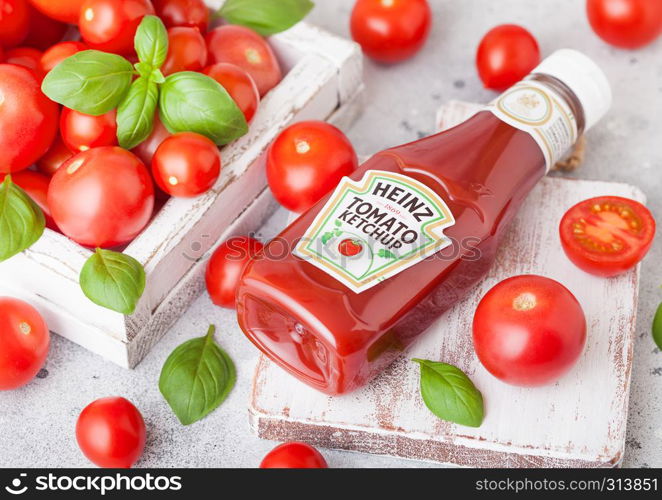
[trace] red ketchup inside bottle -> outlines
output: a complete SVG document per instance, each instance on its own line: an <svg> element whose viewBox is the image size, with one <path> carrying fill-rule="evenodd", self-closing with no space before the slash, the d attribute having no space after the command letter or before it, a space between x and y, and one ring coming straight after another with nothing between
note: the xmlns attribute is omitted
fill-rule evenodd
<svg viewBox="0 0 662 500"><path fill-rule="evenodd" d="M499 241L525 197L582 132L599 120L608 109L612 98L606 78L589 58L566 48L547 58L532 74L468 120L447 131L376 154L265 247L265 251L247 266L238 289L237 306L239 324L247 337L273 361L299 379L317 389L331 395L347 393L368 383L396 358L444 312L461 299L484 275L492 264Z"/></svg>

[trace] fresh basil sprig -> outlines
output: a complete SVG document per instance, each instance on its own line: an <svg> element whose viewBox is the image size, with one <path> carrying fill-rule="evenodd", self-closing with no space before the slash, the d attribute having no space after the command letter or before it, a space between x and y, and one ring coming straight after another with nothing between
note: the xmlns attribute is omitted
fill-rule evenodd
<svg viewBox="0 0 662 500"><path fill-rule="evenodd" d="M172 74L166 79L160 70L167 57L168 49L168 35L163 23L157 16L145 16L137 29L134 44L139 60L134 66L128 61L120 56L97 51L83 51L64 60L47 75L41 88L49 98L72 109L91 115L100 115L117 108L117 133L119 145L127 149L132 149L146 139L152 131L155 113L158 105L165 125L171 132L191 131L205 135L219 145L225 144L245 134L249 129L242 112L224 88L213 79L200 73L185 72ZM132 83L132 78L137 75L138 79Z"/></svg>
<svg viewBox="0 0 662 500"><path fill-rule="evenodd" d="M159 381L159 389L177 417L183 425L189 425L203 418L215 409L224 401L236 382L236 370L230 357L214 341L215 326L211 325L206 336L192 339L178 346L170 355L163 366Z"/></svg>
<svg viewBox="0 0 662 500"><path fill-rule="evenodd" d="M44 232L45 224L44 214L37 204L18 186L12 182L11 175L7 175L0 185L0 261L3 261L15 255L28 248L38 240Z"/></svg>
<svg viewBox="0 0 662 500"><path fill-rule="evenodd" d="M79 279L80 285L85 295L93 302L101 306L126 315L132 314L135 310L137 304L144 291L146 282L145 272L141 264L136 260L128 255L114 251L97 248L95 252L86 262L81 271Z"/></svg>
<svg viewBox="0 0 662 500"><path fill-rule="evenodd" d="M170 132L181 132L185 131L196 132L206 136L219 145L226 144L244 135L248 130L248 126L244 116L240 109L224 88L219 83L207 76L196 72L185 71L169 75L162 86L159 103L160 119Z"/></svg>
<svg viewBox="0 0 662 500"><path fill-rule="evenodd" d="M420 364L421 374L420 388L422 397L429 410L441 419L453 422L462 425L473 427L479 427L483 421L484 413L483 399L481 394L468 377L458 368L449 364L419 359L412 359L416 363Z"/></svg>
<svg viewBox="0 0 662 500"><path fill-rule="evenodd" d="M231 24L242 25L252 29L265 37L287 30L304 18L314 6L313 2L309 0L227 0L217 13Z"/></svg>
<svg viewBox="0 0 662 500"><path fill-rule="evenodd" d="M131 63L121 56L94 50L85 50L77 53L65 59L46 75L42 83L42 90L50 99L67 107L86 114L96 116L104 114L116 108L125 96L131 84L134 72Z"/></svg>
<svg viewBox="0 0 662 500"><path fill-rule="evenodd" d="M652 332L653 338L658 348L662 351L662 303L658 307L658 308L654 317L652 328Z"/></svg>

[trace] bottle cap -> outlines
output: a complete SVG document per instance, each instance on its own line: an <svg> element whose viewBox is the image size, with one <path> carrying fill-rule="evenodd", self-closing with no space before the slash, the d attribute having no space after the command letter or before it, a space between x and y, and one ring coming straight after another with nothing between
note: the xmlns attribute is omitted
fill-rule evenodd
<svg viewBox="0 0 662 500"><path fill-rule="evenodd" d="M612 94L610 85L605 74L594 61L579 51L568 49L562 49L556 51L542 61L532 72L533 73L549 75L558 79L570 88L576 96L583 108L585 120L585 132L599 121L608 111L612 102Z"/></svg>

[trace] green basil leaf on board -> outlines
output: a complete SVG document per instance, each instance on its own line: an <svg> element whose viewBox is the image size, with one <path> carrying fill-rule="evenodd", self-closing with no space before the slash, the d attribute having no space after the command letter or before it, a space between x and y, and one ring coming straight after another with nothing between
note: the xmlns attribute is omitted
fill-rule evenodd
<svg viewBox="0 0 662 500"><path fill-rule="evenodd" d="M146 279L145 272L141 264L135 259L123 253L97 248L95 252L86 262L81 271L79 281L84 294L93 302L108 309L127 315L133 314L138 301L144 292Z"/></svg>
<svg viewBox="0 0 662 500"><path fill-rule="evenodd" d="M11 175L7 175L0 185L0 261L3 261L15 255L28 248L38 240L44 232L45 224L44 214L37 204L19 187L11 181Z"/></svg>
<svg viewBox="0 0 662 500"><path fill-rule="evenodd" d="M421 372L420 390L424 401L429 410L441 419L471 427L479 427L483 421L484 413L483 399L481 394L468 377L460 370L454 366L444 363L418 359L411 360L420 364Z"/></svg>
<svg viewBox="0 0 662 500"><path fill-rule="evenodd" d="M230 356L215 343L214 338L215 327L211 324L206 336L192 339L178 346L170 355L163 366L159 381L159 389L177 417L183 425L189 425L203 418L215 409L224 401L236 382L236 371Z"/></svg>
<svg viewBox="0 0 662 500"><path fill-rule="evenodd" d="M315 6L311 0L227 0L219 11L219 15L232 24L242 25L252 29L262 35L267 36L287 30L303 19Z"/></svg>
<svg viewBox="0 0 662 500"><path fill-rule="evenodd" d="M75 54L65 59L46 75L42 84L42 90L50 99L67 107L86 114L97 116L109 112L117 107L128 91L134 74L133 67L129 61L118 55L92 50L87 50Z"/></svg>
<svg viewBox="0 0 662 500"><path fill-rule="evenodd" d="M133 82L127 95L120 104L117 113L117 135L120 146L126 149L132 149L146 139L152 132L154 120L154 115L158 102L159 88L156 83L145 77L141 77Z"/></svg>
<svg viewBox="0 0 662 500"><path fill-rule="evenodd" d="M657 310L653 321L652 330L653 338L658 348L662 351L662 304L660 304Z"/></svg>
<svg viewBox="0 0 662 500"><path fill-rule="evenodd" d="M248 125L242 112L224 88L217 82L211 78L200 73L186 71L172 74L167 77L160 90L159 104L160 118L167 129L172 133L188 131L204 135L219 145L226 144L246 134L248 130Z"/></svg>
<svg viewBox="0 0 662 500"><path fill-rule="evenodd" d="M157 16L149 15L143 18L137 29L134 40L134 44L139 60L150 65L152 69L157 69L162 66L167 56L168 48L168 38L167 31L162 21Z"/></svg>

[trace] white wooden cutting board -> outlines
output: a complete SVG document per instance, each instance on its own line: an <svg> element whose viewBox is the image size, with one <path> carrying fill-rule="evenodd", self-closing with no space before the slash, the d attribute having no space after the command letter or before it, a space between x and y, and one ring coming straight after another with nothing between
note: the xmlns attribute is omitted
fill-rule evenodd
<svg viewBox="0 0 662 500"><path fill-rule="evenodd" d="M619 277L610 279L594 277L579 270L564 256L558 236L558 222L567 208L582 200L597 195L617 195L644 201L644 196L638 188L624 184L548 177L542 180L527 199L504 240L492 270L467 298L441 317L413 347L367 387L345 396L328 397L303 384L262 357L257 366L249 411L252 426L260 437L279 441L302 440L318 446L410 458L473 467L610 467L620 464L624 449L639 276L639 268ZM570 289L582 304L587 318L588 338L584 353L572 371L555 384L541 388L518 388L504 384L489 374L476 358L471 341L471 321L478 302L493 285L509 276L532 273L554 278ZM451 363L465 371L484 395L486 415L482 427L475 429L441 421L428 411L419 394L419 367L410 361L414 357ZM448 109L441 116L449 117Z"/></svg>

